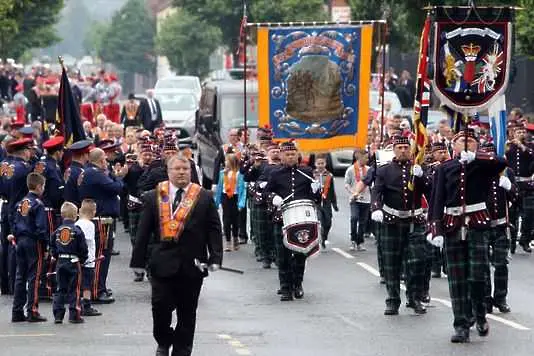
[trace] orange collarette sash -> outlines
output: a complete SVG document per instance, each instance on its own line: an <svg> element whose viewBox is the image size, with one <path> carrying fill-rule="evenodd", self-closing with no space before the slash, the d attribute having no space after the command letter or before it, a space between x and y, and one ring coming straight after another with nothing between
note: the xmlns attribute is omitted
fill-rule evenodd
<svg viewBox="0 0 534 356"><path fill-rule="evenodd" d="M327 174L323 188L322 199L325 200L327 199L331 184L332 176L329 174Z"/></svg>
<svg viewBox="0 0 534 356"><path fill-rule="evenodd" d="M185 196L184 196L175 212L171 212L171 207L169 193L169 181L165 181L158 184L157 191L157 196L159 208L159 214L161 241L173 241L177 242L179 240L192 211L196 205L200 196L201 186L194 183L191 184Z"/></svg>

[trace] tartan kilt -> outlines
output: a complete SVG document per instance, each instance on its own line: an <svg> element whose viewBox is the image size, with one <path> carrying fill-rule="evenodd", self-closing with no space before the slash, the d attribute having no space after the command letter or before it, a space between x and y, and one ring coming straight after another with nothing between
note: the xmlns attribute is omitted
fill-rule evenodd
<svg viewBox="0 0 534 356"><path fill-rule="evenodd" d="M129 223L129 229L130 239L133 245L134 244L135 244L136 237L138 225L141 216L142 210L140 209L138 210L130 210L128 211Z"/></svg>

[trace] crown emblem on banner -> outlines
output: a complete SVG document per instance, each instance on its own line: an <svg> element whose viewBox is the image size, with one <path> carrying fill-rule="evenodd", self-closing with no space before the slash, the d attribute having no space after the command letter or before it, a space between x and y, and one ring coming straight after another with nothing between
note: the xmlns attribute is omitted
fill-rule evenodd
<svg viewBox="0 0 534 356"><path fill-rule="evenodd" d="M481 50L481 46L471 43L468 45L462 45L461 48L464 53L465 57L467 61L475 61L478 55L478 54Z"/></svg>

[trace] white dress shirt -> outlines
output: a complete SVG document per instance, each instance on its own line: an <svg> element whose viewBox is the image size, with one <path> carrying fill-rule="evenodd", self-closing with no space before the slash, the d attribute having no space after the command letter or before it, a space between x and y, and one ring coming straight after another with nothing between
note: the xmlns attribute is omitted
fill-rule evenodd
<svg viewBox="0 0 534 356"><path fill-rule="evenodd" d="M169 203L172 211L172 209L172 205L174 201L176 194L179 188L175 186L170 182L169 183ZM191 186L191 183L189 183L184 189L183 187L182 197L181 197L183 201L183 199L186 195L190 186ZM174 217L174 214L176 212L173 211L172 213Z"/></svg>
<svg viewBox="0 0 534 356"><path fill-rule="evenodd" d="M94 268L95 266L96 243L95 242L95 227L92 221L85 219L81 218L74 224L80 228L84 234L88 249L88 257L86 263L85 261L84 267L90 268Z"/></svg>

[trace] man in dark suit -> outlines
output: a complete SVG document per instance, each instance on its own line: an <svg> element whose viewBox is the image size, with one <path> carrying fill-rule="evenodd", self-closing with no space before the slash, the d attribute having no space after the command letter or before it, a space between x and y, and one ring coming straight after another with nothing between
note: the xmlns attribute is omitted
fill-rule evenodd
<svg viewBox="0 0 534 356"><path fill-rule="evenodd" d="M139 107L138 114L138 119L135 121L141 122L145 129L151 132L158 127L163 123L161 107L159 101L154 98L154 90L147 90L147 98L142 100Z"/></svg>
<svg viewBox="0 0 534 356"><path fill-rule="evenodd" d="M197 184L191 182L191 166L188 159L181 155L171 156L167 162L167 168L169 180L159 183L155 189L148 192L143 196L144 205L139 224L130 266L137 273L143 272L148 245L152 232L156 232L156 242L153 246L148 267L151 273L153 326L153 335L158 344L156 356L169 356L169 346L173 347L172 356L191 356L192 350L198 301L203 279L208 274L195 266L195 259L208 265L211 272L217 270L222 262L223 251L220 219L212 195ZM172 313L176 309L178 323L175 329L171 329Z"/></svg>

